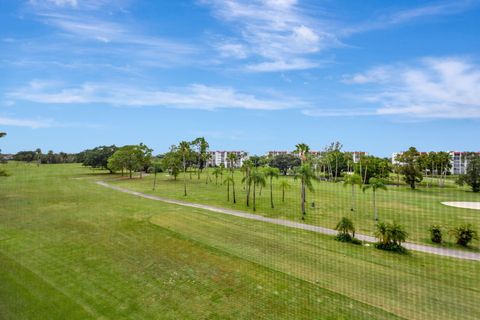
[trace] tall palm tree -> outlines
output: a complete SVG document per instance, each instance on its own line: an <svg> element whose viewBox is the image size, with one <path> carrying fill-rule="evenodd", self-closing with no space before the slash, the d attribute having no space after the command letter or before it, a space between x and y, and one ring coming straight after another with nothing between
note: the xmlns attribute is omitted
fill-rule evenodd
<svg viewBox="0 0 480 320"><path fill-rule="evenodd" d="M227 156L227 160L228 158L231 174L232 181L231 179L232 187L233 199L233 203L236 203L235 186L234 173L234 169L237 159L237 155L234 153L229 153Z"/></svg>
<svg viewBox="0 0 480 320"><path fill-rule="evenodd" d="M252 181L253 187L253 211L256 211L256 186L260 186L261 187L266 185L265 175L257 169L256 169L252 171L250 175Z"/></svg>
<svg viewBox="0 0 480 320"><path fill-rule="evenodd" d="M302 164L306 161L307 157L308 152L309 154L310 148L307 144L303 143L300 143L295 146L296 148L294 152L298 154L301 160Z"/></svg>
<svg viewBox="0 0 480 320"><path fill-rule="evenodd" d="M269 180L270 188L270 198L271 208L274 208L273 195L273 178L277 178L278 180L279 174L280 172L278 168L270 167L265 167L264 170L265 178L266 176Z"/></svg>
<svg viewBox="0 0 480 320"><path fill-rule="evenodd" d="M183 142L180 142L178 150L179 150L181 157L182 155L182 160L184 175L184 196L187 196L186 179L187 164L187 160L191 152L190 143L186 141L181 141Z"/></svg>
<svg viewBox="0 0 480 320"><path fill-rule="evenodd" d="M296 171L294 177L296 180L299 179L301 180L301 202L302 220L305 220L306 210L306 191L307 187L310 191L313 191L313 187L312 180L318 180L309 164L302 164Z"/></svg>
<svg viewBox="0 0 480 320"><path fill-rule="evenodd" d="M282 202L285 202L285 190L290 188L291 185L290 184L287 179L281 179L279 183L280 187L282 191Z"/></svg>
<svg viewBox="0 0 480 320"><path fill-rule="evenodd" d="M247 172L246 170L246 174L242 179L242 183L244 183L246 190L246 206L249 207L250 202L251 186L253 182L253 179L251 174L252 172L250 168Z"/></svg>
<svg viewBox="0 0 480 320"><path fill-rule="evenodd" d="M374 216L374 220L378 222L378 214L376 204L376 191L379 190L387 190L387 188L385 184L382 179L378 179L378 178L373 177L369 179L369 184L363 186L363 190L364 192L369 189L371 189L373 193L373 200Z"/></svg>
<svg viewBox="0 0 480 320"><path fill-rule="evenodd" d="M362 183L362 179L359 175L355 174L346 174L344 178L344 187L351 186L351 193L352 191L351 198L352 202L351 203L351 211L355 211L355 188L356 186L360 186Z"/></svg>
<svg viewBox="0 0 480 320"><path fill-rule="evenodd" d="M215 183L217 186L218 182L218 176L222 174L222 168L220 167L215 167L212 172L212 173L215 177Z"/></svg>
<svg viewBox="0 0 480 320"><path fill-rule="evenodd" d="M234 181L232 177L227 177L224 181L224 185L226 182L227 186L227 201L231 200L230 199L230 183L234 184Z"/></svg>

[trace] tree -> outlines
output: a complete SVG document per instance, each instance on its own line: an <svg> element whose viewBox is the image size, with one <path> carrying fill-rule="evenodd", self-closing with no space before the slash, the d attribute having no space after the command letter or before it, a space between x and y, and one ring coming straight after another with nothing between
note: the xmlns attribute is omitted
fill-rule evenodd
<svg viewBox="0 0 480 320"><path fill-rule="evenodd" d="M441 243L443 242L442 235L442 230L441 226L437 225L432 225L429 229L431 237L431 241L435 243Z"/></svg>
<svg viewBox="0 0 480 320"><path fill-rule="evenodd" d="M362 156L357 164L356 164L354 172L362 177L362 184L367 184L369 180L373 177L383 179L387 179L392 171L392 167L391 162L389 159L372 156Z"/></svg>
<svg viewBox="0 0 480 320"><path fill-rule="evenodd" d="M35 157L35 158L37 162L37 166L40 166L41 162L42 154L42 152L40 148L37 148L35 151L36 156Z"/></svg>
<svg viewBox="0 0 480 320"><path fill-rule="evenodd" d="M353 222L349 219L345 217L343 217L338 223L335 228L335 230L339 231L335 239L344 242L353 242L357 242L352 240L355 238L355 228Z"/></svg>
<svg viewBox="0 0 480 320"><path fill-rule="evenodd" d="M242 179L242 184L243 182L246 190L246 206L249 207L250 202L251 186L253 182L253 179L251 174L253 169L255 168L253 163L249 160L248 160L244 162L244 170L245 174L243 178Z"/></svg>
<svg viewBox="0 0 480 320"><path fill-rule="evenodd" d="M232 185L232 189L233 203L236 203L235 187L235 183L234 174L235 164L237 160L237 155L234 153L229 153L227 157L227 160L228 158L230 168L232 181L231 180Z"/></svg>
<svg viewBox="0 0 480 320"><path fill-rule="evenodd" d="M310 151L310 147L307 144L303 143L300 143L295 146L297 148L293 151L296 153L297 153L301 160L302 165L307 159Z"/></svg>
<svg viewBox="0 0 480 320"><path fill-rule="evenodd" d="M152 162L151 166L149 171L154 173L154 177L152 190L154 190L154 192L156 188L157 174L159 172L163 172L162 163L158 158Z"/></svg>
<svg viewBox="0 0 480 320"><path fill-rule="evenodd" d="M272 210L274 208L273 195L273 178L277 178L278 180L279 173L279 169L277 168L270 167L266 167L265 166L264 171L265 176L269 179L270 189L270 201Z"/></svg>
<svg viewBox="0 0 480 320"><path fill-rule="evenodd" d="M355 211L355 188L356 186L360 186L362 183L361 177L359 175L355 174L346 174L344 178L344 187L351 186L351 211Z"/></svg>
<svg viewBox="0 0 480 320"><path fill-rule="evenodd" d="M415 189L417 183L419 183L423 180L423 176L421 170L421 165L420 154L415 147L410 147L409 150L399 155L396 160L402 164L402 174L403 172L405 182L409 185L411 189Z"/></svg>
<svg viewBox="0 0 480 320"><path fill-rule="evenodd" d="M224 180L224 184L227 184L227 201L230 201L230 197L229 199L230 193L230 183L234 184L234 179L232 177L228 177Z"/></svg>
<svg viewBox="0 0 480 320"><path fill-rule="evenodd" d="M269 165L272 167L278 168L282 173L283 175L287 175L289 169L290 170L301 165L301 160L297 157L291 154L281 154L274 157L270 160Z"/></svg>
<svg viewBox="0 0 480 320"><path fill-rule="evenodd" d="M371 189L373 193L373 197L372 198L373 200L374 218L375 221L378 221L378 214L376 204L376 194L377 190L387 190L387 188L383 181L383 180L376 178L371 178L368 185L364 185L363 189L363 193L364 192L369 189Z"/></svg>
<svg viewBox="0 0 480 320"><path fill-rule="evenodd" d="M206 141L204 137L199 137L192 141L190 144L196 148L196 154L197 160L196 158L198 172L197 170L198 175L198 179L200 179L200 176L203 170L207 165L208 158L209 154L208 151L209 145L207 141Z"/></svg>
<svg viewBox="0 0 480 320"><path fill-rule="evenodd" d="M187 196L186 177L187 167L187 160L190 155L191 151L190 147L190 143L186 141L181 141L178 147L178 151L180 154L182 158L183 169L184 177L184 196Z"/></svg>
<svg viewBox="0 0 480 320"><path fill-rule="evenodd" d="M109 146L99 146L89 150L85 150L83 153L83 159L82 164L85 166L89 166L93 168L99 168L108 169L108 160L115 152L118 148L114 145ZM110 170L111 174L114 171Z"/></svg>
<svg viewBox="0 0 480 320"><path fill-rule="evenodd" d="M461 175L457 181L457 184L461 185L466 184L470 186L472 191L476 193L476 192L480 192L480 155L476 154L471 154L468 158L466 173L463 175Z"/></svg>
<svg viewBox="0 0 480 320"><path fill-rule="evenodd" d="M456 242L458 245L465 246L465 247L474 239L478 239L478 234L476 230L474 230L472 225L470 224L465 224L451 230L450 233L456 238Z"/></svg>
<svg viewBox="0 0 480 320"><path fill-rule="evenodd" d="M282 191L282 202L285 202L285 190L290 188L290 182L289 184L288 180L282 179L279 184Z"/></svg>
<svg viewBox="0 0 480 320"><path fill-rule="evenodd" d="M36 159L36 155L35 151L20 151L13 156L13 160L18 161L32 162L33 161Z"/></svg>
<svg viewBox="0 0 480 320"><path fill-rule="evenodd" d="M317 180L317 179L310 165L306 163L298 167L296 171L294 176L295 180L300 179L301 181L301 204L302 220L305 220L306 212L306 189L313 191L313 187L312 180Z"/></svg>
<svg viewBox="0 0 480 320"><path fill-rule="evenodd" d="M255 168L251 173L250 175L253 186L253 196L252 200L253 206L253 211L256 211L256 188L257 186L264 187L266 184L265 176L262 172Z"/></svg>
<svg viewBox="0 0 480 320"><path fill-rule="evenodd" d="M385 250L401 252L406 252L405 248L403 248L401 244L407 240L408 234L401 225L397 224L396 222L390 223L378 222L376 226L375 236L380 240L376 245L377 248Z"/></svg>
<svg viewBox="0 0 480 320"><path fill-rule="evenodd" d="M114 171L122 170L127 170L129 173L129 178L132 179L132 173L136 171L140 171L144 169L149 163L151 159L151 154L152 150L145 145L141 143L138 145L127 145L120 148L108 159L108 168Z"/></svg>
<svg viewBox="0 0 480 320"><path fill-rule="evenodd" d="M2 169L0 169L0 176L6 176L8 175L6 171ZM0 132L0 138L4 137L5 135L6 137L6 133L4 132Z"/></svg>
<svg viewBox="0 0 480 320"><path fill-rule="evenodd" d="M182 166L182 160L180 155L177 149L177 146L173 145L170 147L170 151L164 154L161 161L163 169L166 170L169 174L173 176L174 180L176 180L181 170Z"/></svg>
<svg viewBox="0 0 480 320"><path fill-rule="evenodd" d="M215 177L215 183L217 186L218 182L218 177L222 175L222 173L223 169L220 167L215 167L212 172L212 173Z"/></svg>

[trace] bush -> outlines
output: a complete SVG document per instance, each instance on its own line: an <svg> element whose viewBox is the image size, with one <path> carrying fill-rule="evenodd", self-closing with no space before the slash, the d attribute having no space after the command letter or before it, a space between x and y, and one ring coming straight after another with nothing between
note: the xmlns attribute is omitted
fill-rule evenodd
<svg viewBox="0 0 480 320"><path fill-rule="evenodd" d="M465 246L465 247L474 239L478 239L478 235L476 230L474 230L472 225L470 224L465 224L451 230L451 234L456 238L456 242L458 245Z"/></svg>
<svg viewBox="0 0 480 320"><path fill-rule="evenodd" d="M355 229L353 223L349 218L343 217L339 222L336 227L335 230L339 231L339 232L335 238L335 240L343 242L347 242L357 244L361 244L361 241L355 238ZM352 234L349 233L351 232Z"/></svg>
<svg viewBox="0 0 480 320"><path fill-rule="evenodd" d="M402 226L395 222L391 223L378 222L376 226L375 236L380 240L375 246L379 249L397 252L404 253L407 251L401 244L407 239L408 233L404 230Z"/></svg>
<svg viewBox="0 0 480 320"><path fill-rule="evenodd" d="M431 241L435 243L442 243L443 241L442 237L443 238L441 226L437 225L432 225L429 230L430 232L431 237Z"/></svg>

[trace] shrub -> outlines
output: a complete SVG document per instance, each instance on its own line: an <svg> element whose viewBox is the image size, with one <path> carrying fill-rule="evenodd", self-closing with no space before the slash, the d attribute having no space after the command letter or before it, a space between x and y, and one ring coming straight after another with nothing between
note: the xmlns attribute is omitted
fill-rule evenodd
<svg viewBox="0 0 480 320"><path fill-rule="evenodd" d="M465 224L451 230L451 234L456 238L456 243L459 245L464 246L468 246L469 243L474 239L478 239L478 235L476 230L474 230L472 225L470 224Z"/></svg>
<svg viewBox="0 0 480 320"><path fill-rule="evenodd" d="M361 241L355 238L355 229L353 223L349 218L343 217L339 222L336 227L335 230L339 231L339 232L335 238L337 241L354 243L355 244L361 244Z"/></svg>
<svg viewBox="0 0 480 320"><path fill-rule="evenodd" d="M403 227L395 222L391 223L379 222L376 226L375 236L380 240L375 246L379 249L398 252L403 253L407 251L401 244L408 238L408 234L403 228Z"/></svg>
<svg viewBox="0 0 480 320"><path fill-rule="evenodd" d="M441 226L437 225L432 225L429 230L430 232L431 237L431 241L435 243L442 243L443 241L442 229Z"/></svg>

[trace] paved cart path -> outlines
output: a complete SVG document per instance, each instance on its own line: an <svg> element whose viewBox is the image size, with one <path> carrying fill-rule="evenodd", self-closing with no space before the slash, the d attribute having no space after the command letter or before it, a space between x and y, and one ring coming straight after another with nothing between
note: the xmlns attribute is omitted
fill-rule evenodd
<svg viewBox="0 0 480 320"><path fill-rule="evenodd" d="M112 185L102 181L97 181L96 183L102 186L133 195L152 200L161 201L167 203L206 210L226 214L243 218L265 222L314 232L330 235L336 235L338 231L331 229L293 221L275 218L270 218L246 212L217 207L209 205L194 203L141 193L117 186ZM458 250L424 245L407 242L403 244L407 249L415 251L462 259L480 261L480 253L470 252ZM356 238L363 241L372 243L377 241L376 237L360 234L355 234Z"/></svg>

